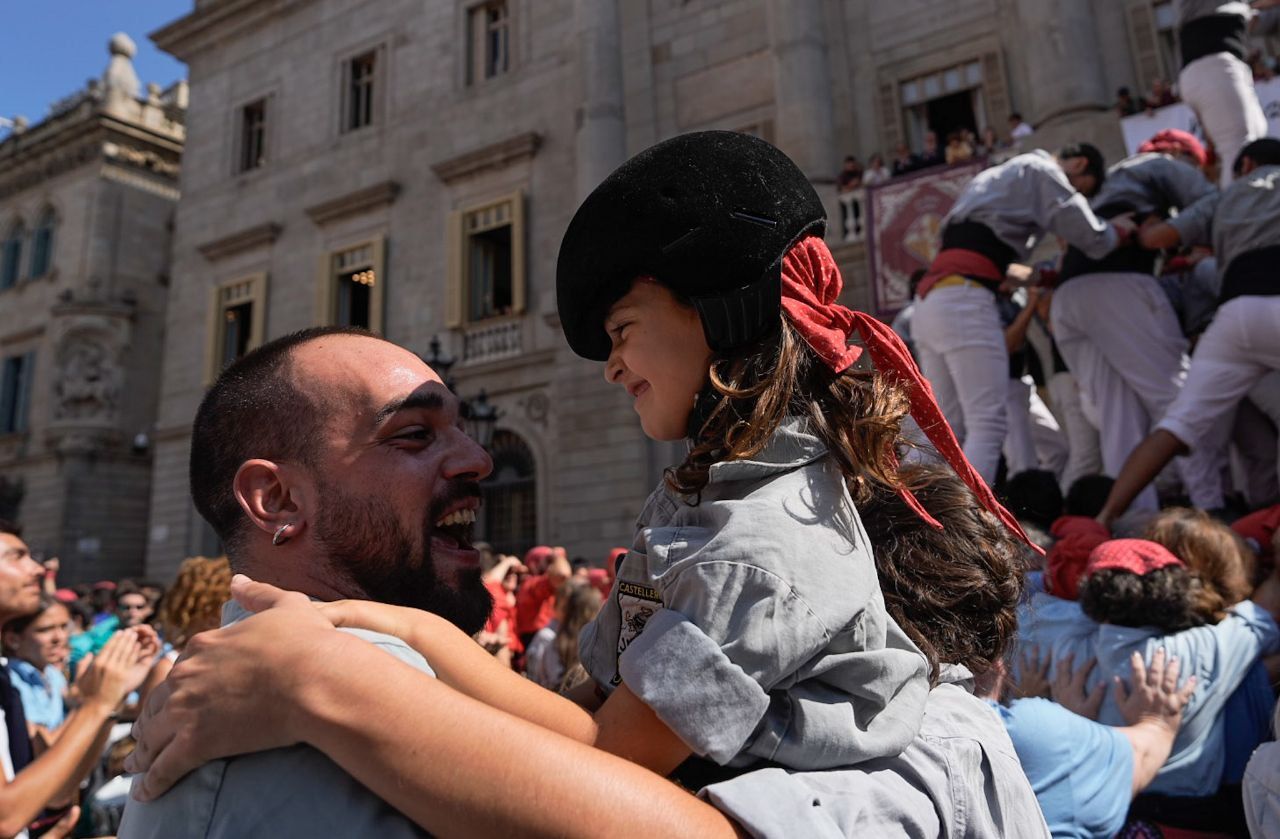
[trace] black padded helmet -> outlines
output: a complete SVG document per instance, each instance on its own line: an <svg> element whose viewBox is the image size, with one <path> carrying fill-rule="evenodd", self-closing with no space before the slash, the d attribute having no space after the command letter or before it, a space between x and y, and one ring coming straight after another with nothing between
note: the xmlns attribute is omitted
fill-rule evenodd
<svg viewBox="0 0 1280 839"><path fill-rule="evenodd" d="M779 324L781 262L789 247L804 236L825 233L826 209L806 176L785 154L765 141L738 132L710 131L677 136L643 151L619 167L586 198L569 225L561 244L557 266L557 297L560 322L569 345L580 357L606 361L612 346L603 323L609 308L627 293L636 278L649 275L696 306L710 348L728 350L758 340Z"/></svg>

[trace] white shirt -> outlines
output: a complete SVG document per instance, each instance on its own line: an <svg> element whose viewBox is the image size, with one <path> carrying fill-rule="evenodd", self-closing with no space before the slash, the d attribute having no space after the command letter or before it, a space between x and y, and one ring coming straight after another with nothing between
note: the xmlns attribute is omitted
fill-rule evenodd
<svg viewBox="0 0 1280 839"><path fill-rule="evenodd" d="M1024 121L1013 128L1011 132L1012 139L1017 140L1027 137L1034 133L1035 129L1030 125Z"/></svg>

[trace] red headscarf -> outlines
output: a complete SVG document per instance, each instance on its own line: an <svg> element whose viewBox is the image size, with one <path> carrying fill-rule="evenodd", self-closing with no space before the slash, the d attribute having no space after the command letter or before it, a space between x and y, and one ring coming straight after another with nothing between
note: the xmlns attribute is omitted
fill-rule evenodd
<svg viewBox="0 0 1280 839"><path fill-rule="evenodd" d="M1096 547L1091 553L1087 568L1088 575L1104 569L1114 569L1125 570L1140 576L1165 567L1180 565L1184 562L1162 545L1148 540L1138 539L1119 539L1105 542Z"/></svg>
<svg viewBox="0 0 1280 839"><path fill-rule="evenodd" d="M1084 516L1063 516L1056 520L1050 528L1050 533L1058 539L1049 550L1046 561L1045 577L1047 590L1056 597L1069 600L1077 600L1079 596L1079 583L1084 574L1093 548L1111 538L1107 528L1092 518Z"/></svg>
<svg viewBox="0 0 1280 839"><path fill-rule="evenodd" d="M1175 129L1166 129L1157 133L1139 147L1138 152L1143 153L1153 152L1175 154L1185 154L1195 159L1198 166L1202 168L1206 165L1208 157L1205 147L1195 136L1187 132Z"/></svg>
<svg viewBox="0 0 1280 839"><path fill-rule="evenodd" d="M983 507L995 515L1015 534L1038 551L1011 513L998 502L990 488L965 457L952 430L943 417L928 381L924 378L906 346L890 327L865 313L851 310L836 302L842 288L842 279L835 261L821 237L810 236L796 243L784 257L782 267L782 307L792 324L810 347L834 372L840 373L860 358L864 348L848 343L855 330L861 338L878 372L905 387L909 397L911 414L938 451L976 495ZM919 516L935 528L942 527L905 488L902 498Z"/></svg>

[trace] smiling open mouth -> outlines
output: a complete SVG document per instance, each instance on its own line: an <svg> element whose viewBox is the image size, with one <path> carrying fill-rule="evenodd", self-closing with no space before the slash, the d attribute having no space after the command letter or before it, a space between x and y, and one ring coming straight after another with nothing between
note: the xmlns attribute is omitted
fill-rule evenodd
<svg viewBox="0 0 1280 839"><path fill-rule="evenodd" d="M475 511L471 509L461 509L447 515L435 523L433 531L433 537L439 540L447 546L457 548L470 548L472 544L474 525L476 521Z"/></svg>

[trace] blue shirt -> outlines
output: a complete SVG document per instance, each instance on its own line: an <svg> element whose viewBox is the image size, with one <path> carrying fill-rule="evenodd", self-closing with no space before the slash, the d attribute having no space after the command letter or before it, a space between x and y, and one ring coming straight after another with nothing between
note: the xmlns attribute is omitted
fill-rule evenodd
<svg viewBox="0 0 1280 839"><path fill-rule="evenodd" d="M1184 714L1182 724L1170 757L1148 790L1169 795L1196 796L1212 795L1225 779L1227 746L1234 738L1228 736L1225 710L1235 701L1236 721L1248 729L1249 721L1240 719L1239 710L1250 707L1253 689L1243 684L1260 657L1280 650L1280 631L1269 614L1250 600L1236 605L1222 622L1163 636L1155 627L1135 628L1096 623L1083 614L1077 602L1062 600L1037 591L1019 608L1019 651L1037 646L1042 656L1049 654L1055 664L1071 652L1076 667L1096 656L1099 663L1089 678L1089 690L1101 683L1111 684L1113 676L1131 680L1130 655L1137 650L1149 664L1156 649L1163 647L1182 662L1180 679L1195 675L1198 683ZM1125 725L1109 689L1098 719L1106 725ZM1015 671L1022 656L1014 655Z"/></svg>
<svg viewBox="0 0 1280 839"><path fill-rule="evenodd" d="M1132 748L1126 737L1116 729L1086 719L1047 699L1033 698L1014 701L1010 706L993 705L1000 715L1054 838L1106 839L1117 834L1123 826L1130 805L1134 765Z"/></svg>
<svg viewBox="0 0 1280 839"><path fill-rule="evenodd" d="M63 723L66 713L64 698L67 681L60 669L53 665L48 665L42 673L33 664L17 659L9 659L9 673L11 682L20 695L26 718L29 723L40 725L52 731Z"/></svg>

